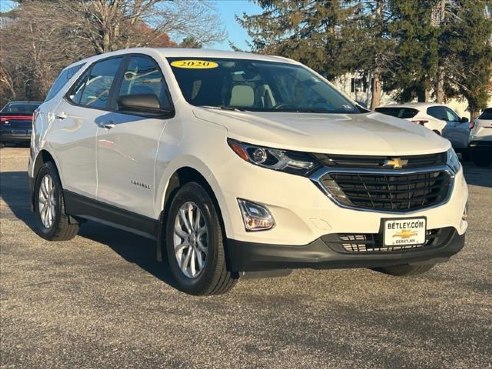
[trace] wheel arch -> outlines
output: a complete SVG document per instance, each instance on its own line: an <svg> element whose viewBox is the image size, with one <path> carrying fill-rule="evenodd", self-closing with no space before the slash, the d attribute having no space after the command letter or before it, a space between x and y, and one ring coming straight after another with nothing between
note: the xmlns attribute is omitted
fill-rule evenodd
<svg viewBox="0 0 492 369"><path fill-rule="evenodd" d="M216 206L222 222L224 222L222 211L222 207L221 207L215 191L212 186L202 174L195 168L188 166L183 166L176 170L169 179L164 196L162 207L165 214L167 213L172 199L177 191L185 184L191 182L195 182L202 186L209 195Z"/></svg>
<svg viewBox="0 0 492 369"><path fill-rule="evenodd" d="M232 232L228 210L222 191L216 178L206 165L198 159L187 158L186 162L181 165L177 165L167 168L158 185L158 194L156 197L156 208L157 212L165 216L171 201L174 195L180 187L189 182L196 182L204 187L216 205L218 213L221 219L226 236Z"/></svg>
<svg viewBox="0 0 492 369"><path fill-rule="evenodd" d="M34 187L40 169L44 164L48 162L52 162L55 166L59 172L57 163L53 156L46 150L44 149L39 151L39 152L35 159L32 171L32 183L31 187L30 202L31 208L33 211L35 206L34 199Z"/></svg>

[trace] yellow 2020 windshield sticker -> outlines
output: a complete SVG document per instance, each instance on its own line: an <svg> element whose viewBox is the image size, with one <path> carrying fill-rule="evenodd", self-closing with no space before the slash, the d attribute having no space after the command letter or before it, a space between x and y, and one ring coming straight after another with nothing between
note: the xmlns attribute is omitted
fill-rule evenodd
<svg viewBox="0 0 492 369"><path fill-rule="evenodd" d="M212 61L196 60L180 60L176 61L172 61L171 66L179 68L190 69L208 69L217 68L218 64L217 63Z"/></svg>

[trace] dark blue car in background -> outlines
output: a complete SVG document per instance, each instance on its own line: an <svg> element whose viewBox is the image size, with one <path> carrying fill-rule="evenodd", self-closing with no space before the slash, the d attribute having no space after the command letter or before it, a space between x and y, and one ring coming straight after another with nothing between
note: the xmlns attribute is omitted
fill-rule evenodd
<svg viewBox="0 0 492 369"><path fill-rule="evenodd" d="M34 112L42 102L36 101L11 101L4 106L0 112L0 144L6 144L10 143L15 144L24 144L29 145L32 131L32 118Z"/></svg>

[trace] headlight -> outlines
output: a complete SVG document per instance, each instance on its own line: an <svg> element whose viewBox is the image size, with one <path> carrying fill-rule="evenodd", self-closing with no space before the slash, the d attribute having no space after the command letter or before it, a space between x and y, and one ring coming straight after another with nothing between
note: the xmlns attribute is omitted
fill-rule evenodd
<svg viewBox="0 0 492 369"><path fill-rule="evenodd" d="M461 168L461 164L453 148L452 148L447 151L447 164L451 169L454 172L452 173L457 173Z"/></svg>
<svg viewBox="0 0 492 369"><path fill-rule="evenodd" d="M270 169L298 175L307 176L320 167L313 157L306 153L270 148L257 146L237 141L229 138L227 141L232 150L240 157L244 160L259 166Z"/></svg>

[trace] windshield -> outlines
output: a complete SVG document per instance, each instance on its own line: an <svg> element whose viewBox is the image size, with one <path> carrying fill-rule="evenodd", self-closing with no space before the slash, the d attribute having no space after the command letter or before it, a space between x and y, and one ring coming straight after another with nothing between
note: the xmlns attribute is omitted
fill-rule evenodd
<svg viewBox="0 0 492 369"><path fill-rule="evenodd" d="M282 63L243 59L189 58L168 58L172 69L182 92L187 102L193 105L230 109L257 111L335 113L360 113L359 109L349 100L343 96L327 83L302 66Z"/></svg>

